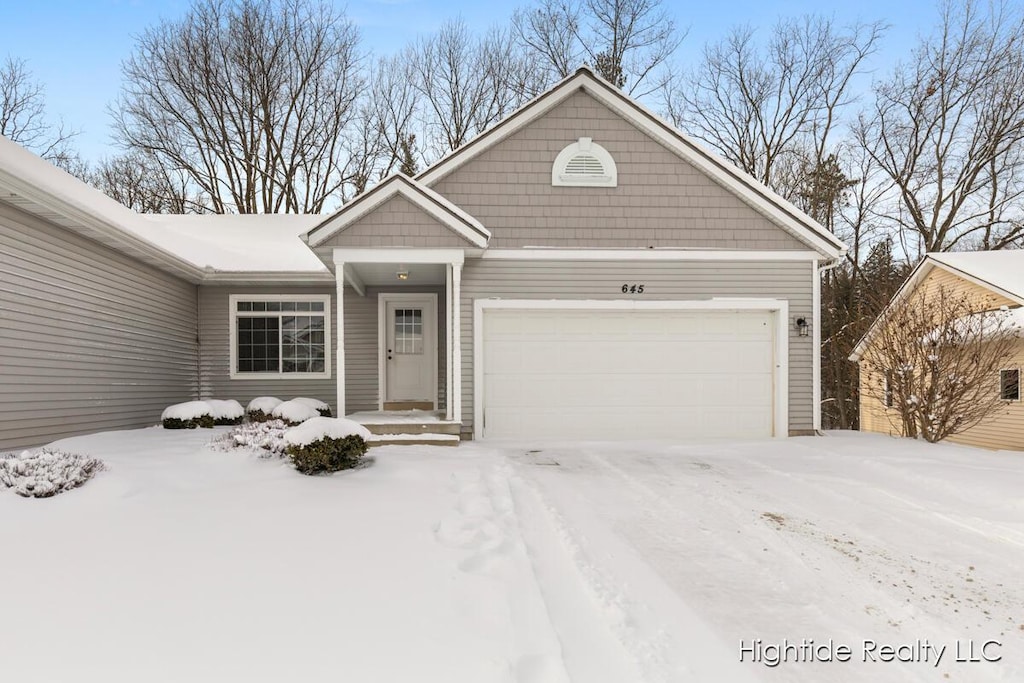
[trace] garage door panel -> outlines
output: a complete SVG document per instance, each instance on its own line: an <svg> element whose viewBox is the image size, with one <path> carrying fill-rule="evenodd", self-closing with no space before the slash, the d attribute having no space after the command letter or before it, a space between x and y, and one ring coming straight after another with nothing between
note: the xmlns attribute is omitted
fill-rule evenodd
<svg viewBox="0 0 1024 683"><path fill-rule="evenodd" d="M483 330L483 401L484 435L491 438L540 438L601 439L771 436L773 427L774 363L772 314L767 311L603 310L496 310L485 311Z"/></svg>

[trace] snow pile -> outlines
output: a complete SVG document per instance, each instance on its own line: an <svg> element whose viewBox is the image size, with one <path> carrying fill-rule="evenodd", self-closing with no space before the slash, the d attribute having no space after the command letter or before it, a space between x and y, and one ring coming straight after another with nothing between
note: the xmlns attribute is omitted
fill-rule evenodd
<svg viewBox="0 0 1024 683"><path fill-rule="evenodd" d="M183 421L196 420L204 416L214 417L213 409L210 403L203 401L190 401L182 403L171 405L164 410L161 416L161 420L179 420Z"/></svg>
<svg viewBox="0 0 1024 683"><path fill-rule="evenodd" d="M234 400L206 400L216 424L222 425L231 424L238 424L244 416L245 412L240 403Z"/></svg>
<svg viewBox="0 0 1024 683"><path fill-rule="evenodd" d="M331 417L331 413L329 405L325 402L319 399L304 397L297 397L291 400L302 403L314 409L323 417Z"/></svg>
<svg viewBox="0 0 1024 683"><path fill-rule="evenodd" d="M252 399L246 408L246 412L249 413L259 410L268 415L270 415L276 407L280 405L283 401L275 397L267 396L263 396Z"/></svg>
<svg viewBox="0 0 1024 683"><path fill-rule="evenodd" d="M297 400L292 400L280 404L274 408L271 414L274 418L280 419L293 424L299 424L313 418L321 416L317 409Z"/></svg>
<svg viewBox="0 0 1024 683"><path fill-rule="evenodd" d="M362 425L353 421L341 418L315 417L309 419L299 426L291 428L284 433L283 438L285 444L302 447L325 438L343 439L348 436L357 435L368 441L371 436L370 431Z"/></svg>
<svg viewBox="0 0 1024 683"><path fill-rule="evenodd" d="M46 498L79 487L93 477L95 473L105 468L103 462L98 459L60 451L43 449L35 453L26 451L17 456L0 458L0 486L11 488L15 493L24 497Z"/></svg>

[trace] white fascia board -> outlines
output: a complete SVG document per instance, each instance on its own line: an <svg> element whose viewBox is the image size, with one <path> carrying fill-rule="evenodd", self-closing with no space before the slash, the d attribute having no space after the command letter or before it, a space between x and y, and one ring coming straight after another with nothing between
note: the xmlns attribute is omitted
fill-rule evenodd
<svg viewBox="0 0 1024 683"><path fill-rule="evenodd" d="M527 247L516 249L489 249L480 254L481 259L543 261L559 260L570 261L757 261L763 262L786 261L815 261L821 258L820 252L812 251L772 251L676 249L566 249L562 248Z"/></svg>
<svg viewBox="0 0 1024 683"><path fill-rule="evenodd" d="M395 175L386 180L368 193L362 201L358 200L348 208L344 208L334 217L307 233L307 243L312 247L316 247L348 226L364 217L395 196L401 196L477 247L486 247L490 238L490 233L480 222L439 194L402 175Z"/></svg>
<svg viewBox="0 0 1024 683"><path fill-rule="evenodd" d="M294 271L253 271L249 272L229 271L206 271L201 278L201 284L231 283L248 283L252 282L274 284L311 284L334 283L335 275L328 271L316 272Z"/></svg>
<svg viewBox="0 0 1024 683"><path fill-rule="evenodd" d="M948 264L938 259L933 259L930 255L928 259L933 261L934 265L974 284L998 294L1019 304L1024 305L1024 298L1017 294L998 287L982 278Z"/></svg>
<svg viewBox="0 0 1024 683"><path fill-rule="evenodd" d="M463 249L406 248L362 248L336 247L333 251L333 260L334 264L366 263L425 264L463 264L465 257Z"/></svg>
<svg viewBox="0 0 1024 683"><path fill-rule="evenodd" d="M473 332L474 376L473 381L474 403L474 433L483 436L484 382L483 315L487 309L567 310L759 310L775 312L774 357L775 382L773 431L776 437L789 437L789 301L778 299L744 298L737 297L702 300L545 300L523 299L475 299L474 304Z"/></svg>

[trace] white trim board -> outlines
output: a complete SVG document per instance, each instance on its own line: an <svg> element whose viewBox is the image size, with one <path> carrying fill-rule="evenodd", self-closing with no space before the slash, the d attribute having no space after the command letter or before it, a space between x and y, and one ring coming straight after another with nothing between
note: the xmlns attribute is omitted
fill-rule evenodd
<svg viewBox="0 0 1024 683"><path fill-rule="evenodd" d="M787 300L750 298L716 298L707 300L668 300L646 301L622 300L544 300L522 299L476 299L474 303L473 326L473 424L474 439L486 439L483 420L484 374L483 345L484 328L483 314L490 309L577 310L675 310L690 311L709 310L770 311L775 313L774 346L774 359L773 432L776 438L789 437L789 305Z"/></svg>
<svg viewBox="0 0 1024 683"><path fill-rule="evenodd" d="M333 263L338 264L379 263L392 264L462 264L465 259L465 252L460 249L414 248L354 248L336 247L333 251Z"/></svg>
<svg viewBox="0 0 1024 683"><path fill-rule="evenodd" d="M821 258L820 253L813 251L689 250L673 249L567 249L561 248L525 247L517 249L489 249L482 252L479 257L483 259L504 260L524 260L547 261L555 260L576 261L757 261L766 262L789 261L815 261Z"/></svg>
<svg viewBox="0 0 1024 683"><path fill-rule="evenodd" d="M438 407L439 377L438 347L439 335L437 327L438 309L438 297L436 293L392 292L382 292L378 295L378 409L383 411L387 390L387 360L386 355L388 323L387 316L387 303L392 302L407 302L411 304L428 302L432 315L424 315L424 339L428 338L427 321L430 325L429 332L433 347L432 360L433 389L431 397L435 411Z"/></svg>

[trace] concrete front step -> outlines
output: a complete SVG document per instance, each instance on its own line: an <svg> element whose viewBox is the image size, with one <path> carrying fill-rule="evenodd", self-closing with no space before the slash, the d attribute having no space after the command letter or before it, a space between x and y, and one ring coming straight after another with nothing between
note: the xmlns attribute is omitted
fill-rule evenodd
<svg viewBox="0 0 1024 683"><path fill-rule="evenodd" d="M428 433L422 434L374 434L367 443L369 447L389 445L400 445L404 446L421 445L444 446L458 446L460 442L459 435Z"/></svg>
<svg viewBox="0 0 1024 683"><path fill-rule="evenodd" d="M413 423L394 422L390 423L362 423L372 434L383 435L437 434L459 436L462 424L455 422L435 422Z"/></svg>

